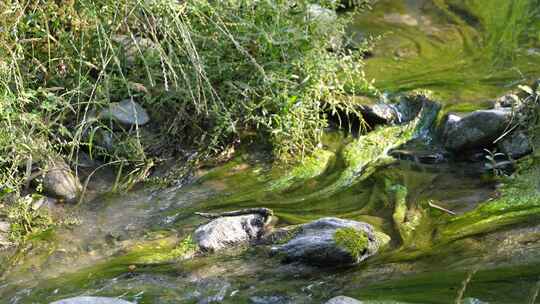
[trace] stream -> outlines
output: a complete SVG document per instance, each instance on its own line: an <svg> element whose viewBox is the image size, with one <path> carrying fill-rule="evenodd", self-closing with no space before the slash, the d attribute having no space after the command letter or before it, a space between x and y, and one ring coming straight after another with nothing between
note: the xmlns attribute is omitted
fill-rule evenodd
<svg viewBox="0 0 540 304"><path fill-rule="evenodd" d="M329 129L323 140L325 152L317 154L309 167L290 168L272 166L267 152L250 149L238 152L235 158L216 167L199 169L190 184L165 189L152 185L142 185L127 193L98 195L78 206L66 209L67 216L79 224L51 229L34 237L8 260L6 252L0 252L0 261L8 266L0 278L0 304L45 303L81 295L116 297L136 303L323 303L334 296L347 295L369 303L538 303L540 284L540 224L534 220L487 233L473 233L456 236L444 229L452 220L496 199L499 194L499 181L486 171L483 162L459 161L446 156L440 161L427 161L439 152L436 136L423 136L404 143L398 140L405 131L390 128L380 130L381 136L392 135L396 140L367 161L360 156L351 160L347 152L364 138L378 140L376 131L357 138ZM540 63L540 14L535 10L518 11L520 3L538 9L538 1L436 0L379 0L371 11L357 16L352 29L358 36L381 35L366 65L367 76L375 78L377 86L393 93L430 89L445 109L478 109L519 83L525 83L538 74ZM226 211L251 207L265 207L273 210L280 226L299 224L324 217L338 217L367 222L392 238L388 248L360 265L347 268L322 268L295 263L286 264L270 256L268 246L258 246L182 259L170 254L200 225L208 221L193 213ZM406 188L406 205L420 215L412 240L402 241L392 219L395 186ZM513 49L509 53L493 41L508 43ZM453 211L455 215L433 208L431 204ZM515 31L507 34L509 26Z"/></svg>

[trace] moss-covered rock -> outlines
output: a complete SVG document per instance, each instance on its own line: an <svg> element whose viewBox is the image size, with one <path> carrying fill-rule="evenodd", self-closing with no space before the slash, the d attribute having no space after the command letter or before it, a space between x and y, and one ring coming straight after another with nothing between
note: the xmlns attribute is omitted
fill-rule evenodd
<svg viewBox="0 0 540 304"><path fill-rule="evenodd" d="M363 231L357 230L353 228L340 228L335 231L334 235L334 239L337 245L338 246L344 249L355 259L359 259L362 255L369 247L369 240L367 234Z"/></svg>
<svg viewBox="0 0 540 304"><path fill-rule="evenodd" d="M272 253L278 255L286 262L300 261L309 264L323 266L344 266L357 264L363 261L377 252L379 247L373 227L369 224L336 218L323 218L301 226L298 232L287 243L272 247Z"/></svg>

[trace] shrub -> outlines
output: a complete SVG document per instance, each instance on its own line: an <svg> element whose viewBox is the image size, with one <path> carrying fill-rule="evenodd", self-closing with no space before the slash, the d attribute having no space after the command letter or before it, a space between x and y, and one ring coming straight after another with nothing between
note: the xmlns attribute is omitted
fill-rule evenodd
<svg viewBox="0 0 540 304"><path fill-rule="evenodd" d="M247 131L255 131L263 141L271 145L277 158L286 159L310 153L317 145L326 122L325 112L338 111L358 115L348 94L375 91L362 75L361 52L328 51L330 36L341 35L348 19L345 15L336 22L321 24L305 16L308 3L303 1L219 1L197 0L188 2L163 0L141 1L128 0L108 1L74 0L68 1L40 0L12 0L1 3L0 38L0 182L9 188L16 189L26 182L30 171L50 155L61 155L76 162L78 151L82 150L131 172L130 181L137 181L146 176L153 157L159 157L166 150L178 150L177 147L198 149L205 158L225 149ZM148 135L139 128L120 128L111 122L92 119L100 109L125 98L135 98L152 113L153 125L149 128L158 136ZM112 134L114 144L111 150L104 148L98 140L105 132ZM320 30L324 26L334 30Z"/></svg>

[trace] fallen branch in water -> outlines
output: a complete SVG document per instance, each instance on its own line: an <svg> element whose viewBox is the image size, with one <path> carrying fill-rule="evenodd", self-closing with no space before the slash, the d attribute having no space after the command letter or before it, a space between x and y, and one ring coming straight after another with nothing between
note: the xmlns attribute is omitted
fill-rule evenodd
<svg viewBox="0 0 540 304"><path fill-rule="evenodd" d="M258 214L264 216L265 218L269 218L273 215L273 211L271 209L265 208L249 208L245 209L242 209L233 211L218 213L209 213L195 212L195 214L205 218L214 219L222 217L236 216L252 214Z"/></svg>
<svg viewBox="0 0 540 304"><path fill-rule="evenodd" d="M443 207L437 205L433 203L434 202L430 200L428 203L429 206L431 207L447 213L451 215L456 215L456 213Z"/></svg>

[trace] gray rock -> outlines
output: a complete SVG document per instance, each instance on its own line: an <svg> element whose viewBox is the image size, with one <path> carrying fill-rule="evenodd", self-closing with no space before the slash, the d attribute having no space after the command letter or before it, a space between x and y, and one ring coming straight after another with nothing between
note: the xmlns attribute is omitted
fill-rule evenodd
<svg viewBox="0 0 540 304"><path fill-rule="evenodd" d="M271 252L282 257L285 262L299 261L309 264L325 266L335 266L352 265L357 264L371 256L377 252L379 245L376 239L375 232L370 224L336 218L323 218L316 221L300 226L297 231L287 243L272 247ZM339 244L336 240L336 232L344 228L352 229L359 234L349 234L352 238L350 242L360 241L360 244L365 241L364 248L355 248L358 252L354 252L349 248L343 244ZM365 237L364 240L358 239L359 236Z"/></svg>
<svg viewBox="0 0 540 304"><path fill-rule="evenodd" d="M249 300L251 304L292 304L295 303L288 298L284 296L279 296L276 295L272 296L251 296Z"/></svg>
<svg viewBox="0 0 540 304"><path fill-rule="evenodd" d="M430 116L436 116L441 106L422 95L410 96L401 96L395 96L387 99L387 98L372 104L367 103L359 105L359 109L366 119L368 123L373 122L377 123L398 124L406 124L418 118L423 110L427 115L427 112L433 110L434 114Z"/></svg>
<svg viewBox="0 0 540 304"><path fill-rule="evenodd" d="M532 147L529 140L528 136L524 132L518 131L506 136L503 140L498 143L498 147L500 152L510 156L515 159L522 157L532 152Z"/></svg>
<svg viewBox="0 0 540 304"><path fill-rule="evenodd" d="M324 23L331 23L337 20L337 13L334 11L330 9L325 8L317 4L309 4L307 7L306 17L307 15L308 20L313 21Z"/></svg>
<svg viewBox="0 0 540 304"><path fill-rule="evenodd" d="M151 39L140 37L133 37L126 35L116 35L112 37L113 41L123 48L123 53L128 63L133 64L136 58L141 58L139 57L147 55L159 56L159 50L157 46Z"/></svg>
<svg viewBox="0 0 540 304"><path fill-rule="evenodd" d="M81 183L73 173L69 166L61 159L50 162L46 171L43 177L43 186L45 193L46 193L54 197L71 203L76 202L82 189Z"/></svg>
<svg viewBox="0 0 540 304"><path fill-rule="evenodd" d="M506 110L480 110L471 113L461 118L454 116L447 120L444 129L444 146L448 149L454 151L469 150L487 147L493 144L493 141L499 137L507 126L513 112Z"/></svg>
<svg viewBox="0 0 540 304"><path fill-rule="evenodd" d="M144 108L136 102L131 99L127 99L120 102L115 102L110 104L108 108L104 109L99 113L98 118L101 119L113 119L124 125L131 126L138 126L143 125L149 122L149 116Z"/></svg>
<svg viewBox="0 0 540 304"><path fill-rule="evenodd" d="M13 244L12 243L9 239L10 227L10 223L6 221L0 220L0 249L6 248L11 246Z"/></svg>
<svg viewBox="0 0 540 304"><path fill-rule="evenodd" d="M517 95L509 93L499 98L495 101L494 108L497 109L502 109L516 107L520 105L520 99Z"/></svg>
<svg viewBox="0 0 540 304"><path fill-rule="evenodd" d="M204 251L208 251L212 252L248 243L252 241L258 240L263 233L266 219L263 215L257 214L248 214L248 215L221 217L217 218L206 224L197 228L194 234L194 238L200 249Z"/></svg>
<svg viewBox="0 0 540 304"><path fill-rule="evenodd" d="M38 196L32 200L31 207L34 211L38 210L44 207L46 207L50 208L55 205L56 201L56 199L47 197L45 196Z"/></svg>
<svg viewBox="0 0 540 304"><path fill-rule="evenodd" d="M85 296L81 296L79 297L75 297L61 300L50 303L51 304L132 304L134 303L130 302L120 299L104 297L95 297Z"/></svg>
<svg viewBox="0 0 540 304"><path fill-rule="evenodd" d="M336 21L338 17L336 12L330 9L321 6L317 4L309 4L306 9L306 17L308 21L318 23L318 30L323 34L328 37L328 43L327 48L335 51L341 49L344 44L344 37L338 32L332 24Z"/></svg>
<svg viewBox="0 0 540 304"><path fill-rule="evenodd" d="M353 298L344 296L338 296L336 297L335 297L326 302L325 304L361 304L364 303Z"/></svg>
<svg viewBox="0 0 540 304"><path fill-rule="evenodd" d="M464 299L463 299L462 303L465 304L488 304L488 303L475 298L466 298Z"/></svg>
<svg viewBox="0 0 540 304"><path fill-rule="evenodd" d="M389 104L382 102L378 102L372 105L360 105L359 107L360 111L366 119L369 124L373 125L379 123L390 123L396 120L397 115L395 107Z"/></svg>

